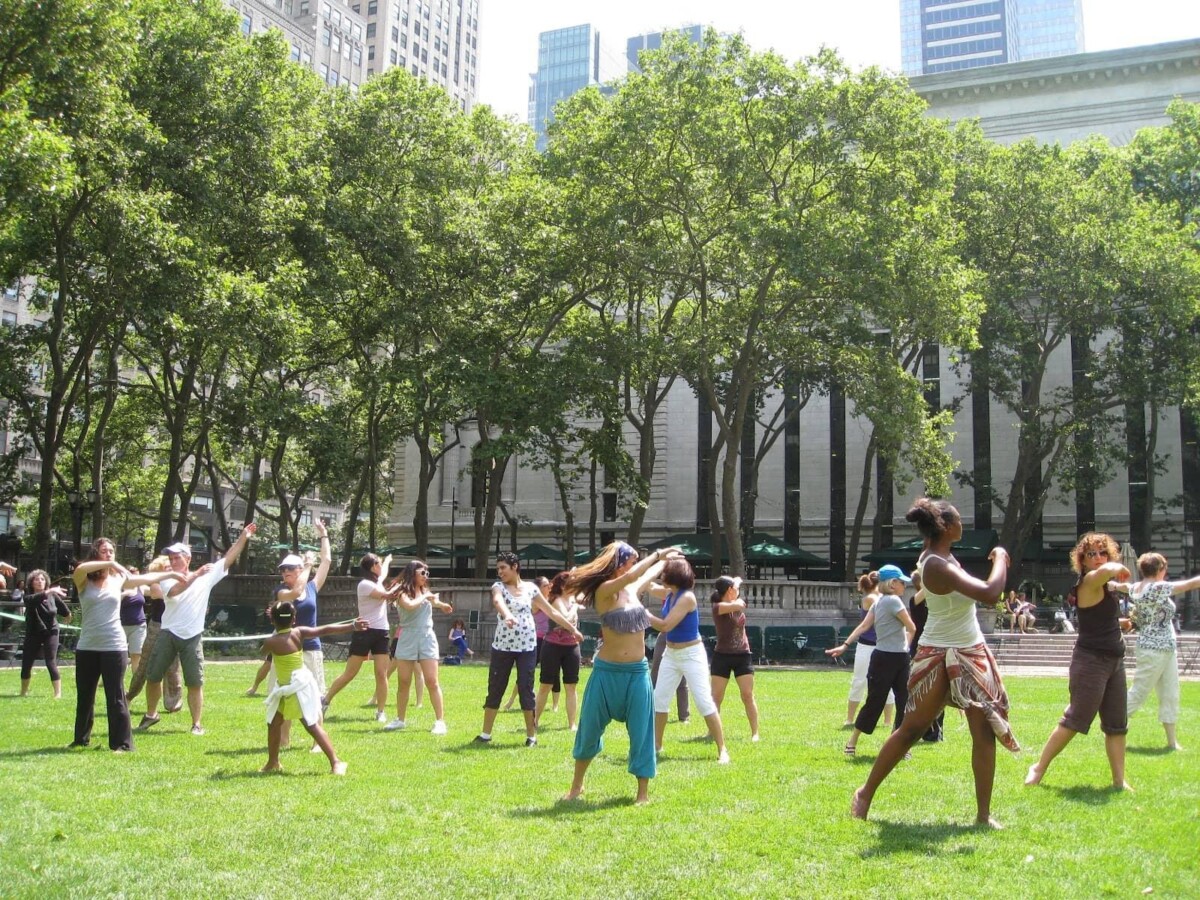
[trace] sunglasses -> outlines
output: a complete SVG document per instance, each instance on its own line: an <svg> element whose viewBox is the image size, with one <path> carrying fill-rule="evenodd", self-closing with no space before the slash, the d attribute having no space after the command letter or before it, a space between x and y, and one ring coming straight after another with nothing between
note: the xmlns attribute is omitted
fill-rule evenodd
<svg viewBox="0 0 1200 900"><path fill-rule="evenodd" d="M422 575L428 575L430 571L426 568L416 570L415 574Z"/></svg>
<svg viewBox="0 0 1200 900"><path fill-rule="evenodd" d="M279 569L282 572L296 571L301 567L294 565L287 565L285 566L280 566Z"/></svg>
<svg viewBox="0 0 1200 900"><path fill-rule="evenodd" d="M1086 558L1097 557L1108 557L1108 552L1103 550L1090 550L1085 553Z"/></svg>

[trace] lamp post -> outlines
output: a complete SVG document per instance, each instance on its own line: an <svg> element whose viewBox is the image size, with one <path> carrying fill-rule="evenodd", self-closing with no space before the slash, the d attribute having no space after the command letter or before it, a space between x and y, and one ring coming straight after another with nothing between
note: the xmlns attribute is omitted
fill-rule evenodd
<svg viewBox="0 0 1200 900"><path fill-rule="evenodd" d="M74 526L73 545L75 558L78 562L81 553L82 533L82 525L84 516L94 508L98 494L94 488L90 488L81 494L77 489L68 491L68 503L74 517Z"/></svg>
<svg viewBox="0 0 1200 900"><path fill-rule="evenodd" d="M137 563L139 568L143 567L145 564L146 541L144 535L138 537L136 542L137 556Z"/></svg>
<svg viewBox="0 0 1200 900"><path fill-rule="evenodd" d="M453 572L457 573L457 561L455 539L457 511L458 511L458 503L456 495L456 488L452 488L450 535L451 564Z"/></svg>
<svg viewBox="0 0 1200 900"><path fill-rule="evenodd" d="M1191 524L1185 522L1182 539L1184 556L1184 577L1190 577L1193 571L1193 566L1195 561L1193 556L1195 539ZM1196 616L1196 602L1194 592L1189 592L1186 596L1184 602L1185 608L1181 617L1182 627L1192 627Z"/></svg>

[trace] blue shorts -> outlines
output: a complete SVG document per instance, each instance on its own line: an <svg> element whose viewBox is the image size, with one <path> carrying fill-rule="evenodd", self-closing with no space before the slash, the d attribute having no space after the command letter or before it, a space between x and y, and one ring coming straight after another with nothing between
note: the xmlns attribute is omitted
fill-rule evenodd
<svg viewBox="0 0 1200 900"><path fill-rule="evenodd" d="M614 720L626 723L630 744L628 771L637 778L653 778L656 773L656 759L654 739L654 715L653 692L648 665L645 660L629 663L613 663L596 658L593 664L593 670L585 688L573 753L576 760L591 760L603 749L603 734L609 722Z"/></svg>

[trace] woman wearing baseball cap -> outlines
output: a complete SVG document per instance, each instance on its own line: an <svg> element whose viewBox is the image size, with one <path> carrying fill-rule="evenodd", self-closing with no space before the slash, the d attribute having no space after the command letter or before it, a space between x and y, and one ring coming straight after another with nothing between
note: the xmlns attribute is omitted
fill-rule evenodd
<svg viewBox="0 0 1200 900"><path fill-rule="evenodd" d="M844 750L846 757L855 755L859 734L872 734L884 709L889 694L894 697L895 715L893 730L900 728L904 718L904 708L908 698L909 657L908 648L915 636L915 625L901 598L905 588L912 581L898 566L888 564L878 570L880 596L843 644L826 651L827 655L838 658L866 631L874 629L876 644L870 659L866 680L867 692L866 700L855 719L854 728Z"/></svg>

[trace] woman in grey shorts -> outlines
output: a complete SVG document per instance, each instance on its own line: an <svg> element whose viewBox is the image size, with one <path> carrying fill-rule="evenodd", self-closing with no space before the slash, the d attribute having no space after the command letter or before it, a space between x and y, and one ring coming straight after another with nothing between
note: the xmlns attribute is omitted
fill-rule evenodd
<svg viewBox="0 0 1200 900"><path fill-rule="evenodd" d="M402 572L399 583L400 587L394 603L399 613L399 631L393 656L397 663L397 717L384 727L389 732L407 727L405 719L410 688L414 673L418 668L423 675L435 716L435 722L431 731L436 735L446 734L447 728L444 719L442 694L438 678L439 648L433 625L433 608L450 613L454 608L428 589L429 573L427 565L419 560L412 560Z"/></svg>

